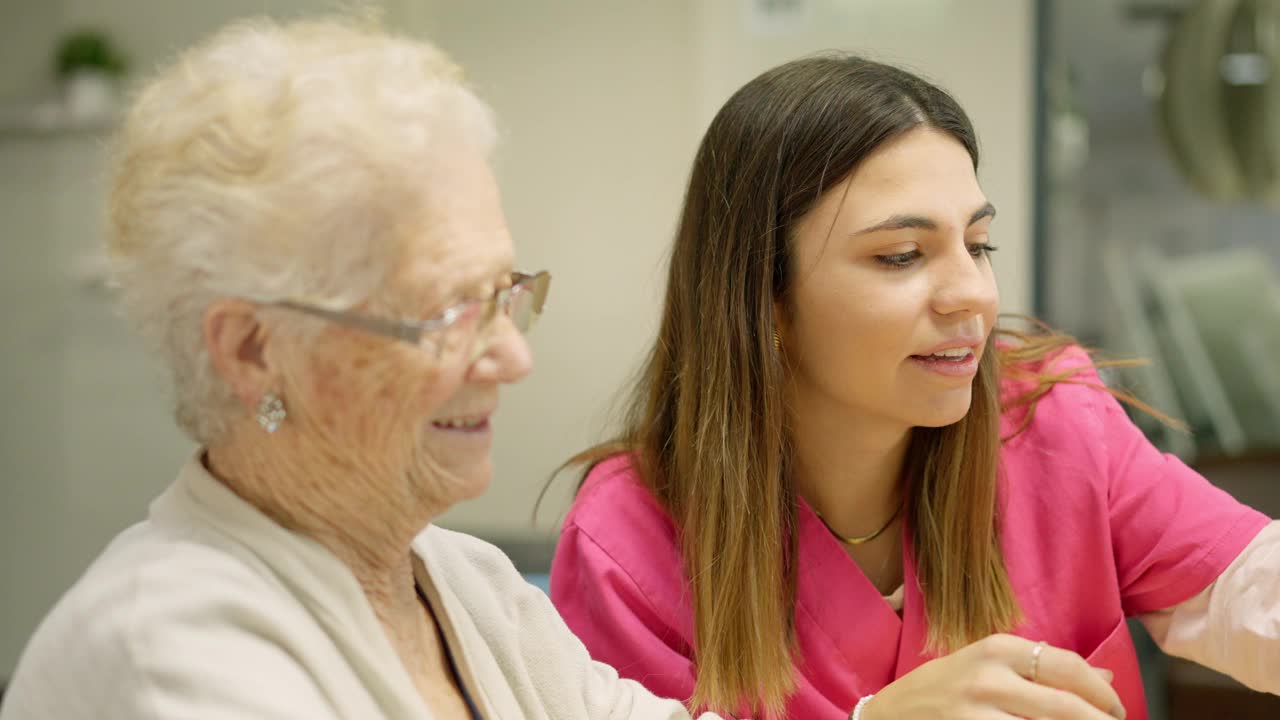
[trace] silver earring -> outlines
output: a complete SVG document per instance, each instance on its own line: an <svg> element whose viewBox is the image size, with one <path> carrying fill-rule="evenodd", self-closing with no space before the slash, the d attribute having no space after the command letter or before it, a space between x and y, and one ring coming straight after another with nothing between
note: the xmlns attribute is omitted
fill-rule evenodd
<svg viewBox="0 0 1280 720"><path fill-rule="evenodd" d="M281 399L275 393L269 392L262 397L257 407L256 418L260 426L268 433L274 433L279 429L280 425L287 417L287 412Z"/></svg>

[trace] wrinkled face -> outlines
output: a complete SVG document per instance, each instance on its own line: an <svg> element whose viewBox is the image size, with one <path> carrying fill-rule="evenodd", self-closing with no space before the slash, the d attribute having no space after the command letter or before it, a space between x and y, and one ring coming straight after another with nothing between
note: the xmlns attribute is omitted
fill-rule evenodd
<svg viewBox="0 0 1280 720"><path fill-rule="evenodd" d="M494 432L489 420L497 408L500 385L520 381L532 369L530 349L509 318L499 313L485 330L448 330L450 346L462 341L469 351L436 355L430 334L426 348L348 327L328 326L308 349L288 395L305 399L307 430L314 434L314 451L331 454L331 463L387 485L374 490L397 502L445 506L482 494L491 479L490 449ZM394 319L427 320L464 301L489 299L497 289L509 287L514 251L491 170L481 154L462 148L450 151L435 174L448 180L434 182L424 193L421 221L408 227L403 255L386 289L364 312Z"/></svg>
<svg viewBox="0 0 1280 720"><path fill-rule="evenodd" d="M791 295L781 312L786 356L794 371L791 400L796 412L825 418L888 423L906 429L917 426L943 426L959 421L970 408L973 380L997 315L998 293L989 257L988 232L994 212L980 189L970 156L959 142L944 132L921 127L892 140L868 157L847 180L831 189L797 225L792 239L793 279Z"/></svg>

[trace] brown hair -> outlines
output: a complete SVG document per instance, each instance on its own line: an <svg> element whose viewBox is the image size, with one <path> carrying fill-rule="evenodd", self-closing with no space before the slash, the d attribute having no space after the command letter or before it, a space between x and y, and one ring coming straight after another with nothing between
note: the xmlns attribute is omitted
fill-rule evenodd
<svg viewBox="0 0 1280 720"><path fill-rule="evenodd" d="M690 706L780 717L793 684L797 496L788 471L792 458L783 393L786 366L773 344L775 302L786 299L792 275L788 236L819 198L885 142L923 125L948 133L965 147L977 169L979 153L972 125L956 101L944 91L904 70L853 56L829 55L799 60L768 71L739 90L714 118L696 155L673 248L659 334L642 370L619 439L580 453L565 465L592 465L620 451L632 454L643 481L677 523L694 614L696 682ZM911 480L910 524L933 650L948 650L1015 625L1020 617L999 546L996 495L1002 405L999 374L1009 363L1025 368L1074 343L1062 335L1010 332L1011 345L990 343L975 380L971 412L953 426L914 430L905 470ZM1029 408L1057 381L1072 381L1066 374L1033 378L1026 393L1006 401Z"/></svg>

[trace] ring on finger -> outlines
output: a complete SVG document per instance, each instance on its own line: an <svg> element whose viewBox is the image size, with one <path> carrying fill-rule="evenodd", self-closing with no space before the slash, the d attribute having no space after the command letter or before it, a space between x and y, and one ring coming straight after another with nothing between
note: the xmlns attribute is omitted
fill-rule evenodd
<svg viewBox="0 0 1280 720"><path fill-rule="evenodd" d="M1028 678L1031 682L1038 682L1038 678L1041 655L1048 644L1044 641L1040 641L1035 644L1031 651L1031 655L1030 668Z"/></svg>

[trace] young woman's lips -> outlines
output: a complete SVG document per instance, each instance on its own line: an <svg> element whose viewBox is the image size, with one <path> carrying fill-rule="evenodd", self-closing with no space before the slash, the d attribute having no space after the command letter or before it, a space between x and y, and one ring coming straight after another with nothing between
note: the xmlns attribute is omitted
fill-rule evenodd
<svg viewBox="0 0 1280 720"><path fill-rule="evenodd" d="M978 359L972 348L966 347L945 350L926 355L914 355L910 358L913 363L926 371L947 377L955 377L962 378L975 376L978 369Z"/></svg>

